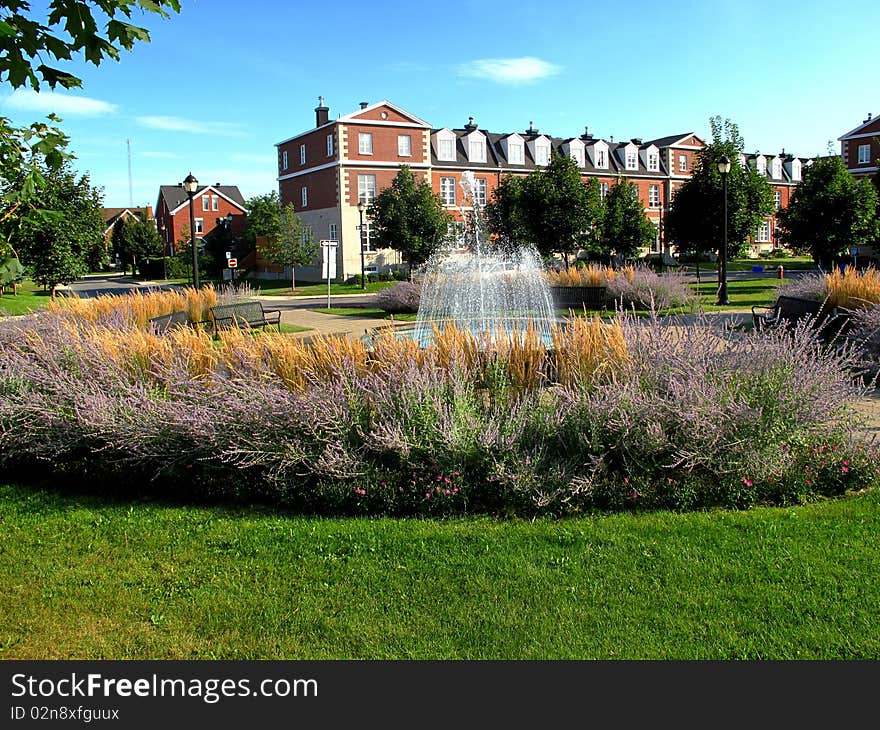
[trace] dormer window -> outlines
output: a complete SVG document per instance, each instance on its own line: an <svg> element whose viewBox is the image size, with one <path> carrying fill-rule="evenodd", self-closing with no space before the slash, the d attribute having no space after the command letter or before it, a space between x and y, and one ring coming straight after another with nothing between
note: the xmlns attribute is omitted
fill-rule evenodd
<svg viewBox="0 0 880 730"><path fill-rule="evenodd" d="M625 158L625 168L628 170L638 170L637 152L634 148L626 151Z"/></svg>
<svg viewBox="0 0 880 730"><path fill-rule="evenodd" d="M438 147L438 156L440 160L451 161L455 159L454 152L454 141L450 139L440 139Z"/></svg>
<svg viewBox="0 0 880 730"><path fill-rule="evenodd" d="M792 161L791 176L793 181L800 181L802 173L802 168L800 160L795 159Z"/></svg>
<svg viewBox="0 0 880 730"><path fill-rule="evenodd" d="M650 153L647 158L647 169L650 171L659 171L659 153Z"/></svg>
<svg viewBox="0 0 880 730"><path fill-rule="evenodd" d="M513 143L508 146L508 162L514 164L524 164L524 149L522 144Z"/></svg>
<svg viewBox="0 0 880 730"><path fill-rule="evenodd" d="M607 168L607 158L606 153L604 149L597 149L596 152L596 168Z"/></svg>
<svg viewBox="0 0 880 730"><path fill-rule="evenodd" d="M766 160L763 156L759 156L756 160L756 168L759 174L766 177L767 171L767 167Z"/></svg>
<svg viewBox="0 0 880 730"><path fill-rule="evenodd" d="M778 179L782 177L782 165L781 161L776 157L772 162L772 176L774 179Z"/></svg>
<svg viewBox="0 0 880 730"><path fill-rule="evenodd" d="M550 151L550 147L547 145L536 145L535 150L535 161L537 165L544 166L549 165Z"/></svg>
<svg viewBox="0 0 880 730"><path fill-rule="evenodd" d="M482 139L476 138L470 138L468 146L468 157L470 162L486 162L486 152L485 143Z"/></svg>
<svg viewBox="0 0 880 730"><path fill-rule="evenodd" d="M579 148L572 148L570 154L571 159L573 159L579 167L583 167L584 165L583 150Z"/></svg>

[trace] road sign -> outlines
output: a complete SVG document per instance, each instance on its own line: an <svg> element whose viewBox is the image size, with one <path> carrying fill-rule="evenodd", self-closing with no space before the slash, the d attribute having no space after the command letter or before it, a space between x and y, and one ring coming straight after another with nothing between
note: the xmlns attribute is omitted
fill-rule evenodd
<svg viewBox="0 0 880 730"><path fill-rule="evenodd" d="M326 240L321 240L320 243L322 250L322 278L328 279L332 279L336 278L337 272L336 250L338 245L338 241Z"/></svg>
<svg viewBox="0 0 880 730"><path fill-rule="evenodd" d="M230 268L236 268L237 266L237 259L235 258L229 258L227 261L229 269Z"/></svg>

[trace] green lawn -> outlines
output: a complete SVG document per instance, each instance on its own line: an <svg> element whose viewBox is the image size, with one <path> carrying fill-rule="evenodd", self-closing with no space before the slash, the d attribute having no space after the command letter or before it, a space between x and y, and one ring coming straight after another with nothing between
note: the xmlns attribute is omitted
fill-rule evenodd
<svg viewBox="0 0 880 730"><path fill-rule="evenodd" d="M331 308L317 308L311 311L339 316L356 316L388 320L392 318L388 313L381 309L373 307L333 307ZM414 321L418 318L416 313L397 313L392 316L395 321Z"/></svg>
<svg viewBox="0 0 880 730"><path fill-rule="evenodd" d="M785 284L784 280L772 279L755 279L728 281L727 288L730 305L726 307L716 305L718 284L715 276L711 276L698 285L694 284L693 288L700 294L700 307L705 311L724 311L728 309L737 309L750 308L754 305L759 306L768 306L776 299L778 287Z"/></svg>
<svg viewBox="0 0 880 730"><path fill-rule="evenodd" d="M18 295L13 295L10 290L5 291L0 299L0 314L19 315L34 311L45 309L50 300L49 292L44 292L42 287L34 283L30 279L26 279L18 288Z"/></svg>
<svg viewBox="0 0 880 730"><path fill-rule="evenodd" d="M261 295L268 296L318 296L327 294L327 282L318 284L306 283L298 285L294 291L291 290L290 282L286 280L276 280L248 279L249 284ZM380 281L382 282L368 282L365 290L356 284L331 284L330 291L331 295L338 294L365 294L374 293L391 286L398 282Z"/></svg>
<svg viewBox="0 0 880 730"><path fill-rule="evenodd" d="M798 508L683 514L611 515L552 521L329 519L290 516L259 509L194 508L148 502L129 503L23 487L0 486L0 586L0 657L10 659L446 658L880 659L880 584L875 580L880 519L880 492Z"/></svg>
<svg viewBox="0 0 880 730"><path fill-rule="evenodd" d="M812 270L816 269L816 264L810 256L793 256L778 258L738 259L728 262L728 271L751 271L753 266L759 265L764 267L764 271L775 271L781 264L785 269L798 270Z"/></svg>

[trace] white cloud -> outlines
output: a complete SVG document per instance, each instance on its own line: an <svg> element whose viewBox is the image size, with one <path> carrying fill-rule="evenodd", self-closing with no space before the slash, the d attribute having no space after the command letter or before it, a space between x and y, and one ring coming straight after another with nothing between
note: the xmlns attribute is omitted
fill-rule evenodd
<svg viewBox="0 0 880 730"><path fill-rule="evenodd" d="M47 113L53 112L63 115L91 117L115 113L119 109L117 105L93 98L57 93L48 91L38 92L30 90L18 89L3 101L10 107L17 110Z"/></svg>
<svg viewBox="0 0 880 730"><path fill-rule="evenodd" d="M460 76L484 79L505 84L525 84L556 75L561 71L561 67L538 58L532 57L513 58L480 59L463 64L458 67L458 72Z"/></svg>
<svg viewBox="0 0 880 730"><path fill-rule="evenodd" d="M237 124L225 122L206 122L171 116L142 116L135 118L140 125L150 128L165 131L232 137L244 136L244 133Z"/></svg>

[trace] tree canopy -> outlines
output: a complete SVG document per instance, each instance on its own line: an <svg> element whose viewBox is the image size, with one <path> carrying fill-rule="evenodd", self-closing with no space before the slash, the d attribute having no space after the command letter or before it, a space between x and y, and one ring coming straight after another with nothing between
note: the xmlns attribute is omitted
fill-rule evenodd
<svg viewBox="0 0 880 730"><path fill-rule="evenodd" d="M163 243L154 224L135 215L118 220L114 225L112 236L112 242L115 252L119 254L125 265L131 264L133 274L135 272L138 259L161 255L163 251Z"/></svg>
<svg viewBox="0 0 880 730"><path fill-rule="evenodd" d="M744 149L744 142L736 124L717 116L710 119L712 141L698 153L698 160L692 175L675 193L665 224L667 233L682 252L700 253L719 250L723 239L723 200L722 177L717 168L718 163L724 155L732 162L728 178L728 257L732 258L742 253L749 235L753 233L765 218L774 212L774 197L772 188L764 177L755 169L739 164L739 155Z"/></svg>
<svg viewBox="0 0 880 730"><path fill-rule="evenodd" d="M869 179L858 180L849 173L842 159L836 155L818 159L805 169L803 179L792 195L788 207L779 212L780 238L793 247L810 253L815 261L825 267L833 265L834 259L848 253L848 249L874 243L878 237L878 192Z"/></svg>
<svg viewBox="0 0 880 730"><path fill-rule="evenodd" d="M264 257L274 264L290 268L291 276L291 289L295 289L295 267L315 264L319 251L319 247L312 234L310 227L305 225L300 217L296 214L294 205L288 202L280 208L267 237L263 253Z"/></svg>
<svg viewBox="0 0 880 730"><path fill-rule="evenodd" d="M430 183L423 179L417 180L408 166L403 165L390 185L379 193L369 206L367 213L371 222L371 237L377 246L389 248L400 252L409 265L411 277L413 267L425 263L448 237L454 218L443 206L441 199L432 189Z"/></svg>
<svg viewBox="0 0 880 730"><path fill-rule="evenodd" d="M604 211L598 227L597 241L599 249L607 253L613 252L625 259L632 258L638 254L640 248L652 246L656 239L657 228L647 217L638 193L638 186L634 183L620 178L609 190L604 201Z"/></svg>

